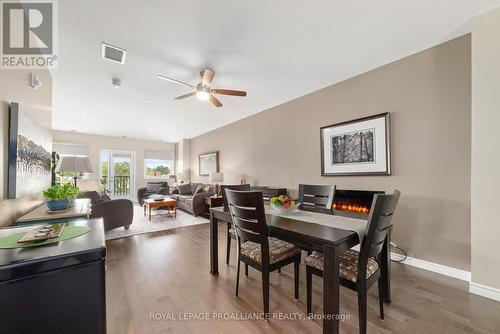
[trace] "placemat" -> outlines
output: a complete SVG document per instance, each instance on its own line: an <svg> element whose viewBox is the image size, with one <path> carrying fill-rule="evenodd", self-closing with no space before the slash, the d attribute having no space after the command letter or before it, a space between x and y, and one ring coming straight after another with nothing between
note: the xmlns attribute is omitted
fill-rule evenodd
<svg viewBox="0 0 500 334"><path fill-rule="evenodd" d="M31 247L35 247L48 244L66 240L74 238L85 234L89 232L91 228L84 226L65 226L61 234L58 238L46 240L46 241L37 242L22 244L18 244L17 241L27 232L22 232L13 234L9 236L4 237L0 239L0 249L21 248Z"/></svg>

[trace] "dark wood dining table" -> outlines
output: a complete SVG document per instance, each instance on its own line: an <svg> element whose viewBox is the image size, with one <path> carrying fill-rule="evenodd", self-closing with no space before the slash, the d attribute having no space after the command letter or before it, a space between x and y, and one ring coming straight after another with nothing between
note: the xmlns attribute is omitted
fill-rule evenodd
<svg viewBox="0 0 500 334"><path fill-rule="evenodd" d="M340 278L339 274L340 256L344 252L359 243L359 238L356 232L304 221L292 215L288 217L278 216L267 212L266 219L269 231L269 235L294 244L304 249L320 251L324 254L323 301L323 333L339 333L339 312ZM223 207L210 208L210 274L218 275L218 223L231 224L231 218L229 212ZM386 303L390 303L390 246L390 232L388 232L382 253L381 273L383 281L383 298Z"/></svg>

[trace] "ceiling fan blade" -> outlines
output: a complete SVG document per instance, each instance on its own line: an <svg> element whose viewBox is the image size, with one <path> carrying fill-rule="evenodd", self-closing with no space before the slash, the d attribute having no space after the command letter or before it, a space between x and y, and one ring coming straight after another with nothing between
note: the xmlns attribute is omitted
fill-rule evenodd
<svg viewBox="0 0 500 334"><path fill-rule="evenodd" d="M167 77L163 75L156 75L156 77L161 79L175 83L181 84L189 87L194 88L194 86L184 82L171 78Z"/></svg>
<svg viewBox="0 0 500 334"><path fill-rule="evenodd" d="M210 101L217 107L221 107L222 105L222 103L212 94L210 94Z"/></svg>
<svg viewBox="0 0 500 334"><path fill-rule="evenodd" d="M244 91L235 90L221 89L211 89L211 93L224 95L239 96L245 96L248 94Z"/></svg>
<svg viewBox="0 0 500 334"><path fill-rule="evenodd" d="M212 70L207 68L207 69L204 70L202 76L202 85L205 86L210 86L211 83L213 79L215 72Z"/></svg>
<svg viewBox="0 0 500 334"><path fill-rule="evenodd" d="M180 100L188 97L196 95L196 92L191 92L177 97L174 99L179 100Z"/></svg>

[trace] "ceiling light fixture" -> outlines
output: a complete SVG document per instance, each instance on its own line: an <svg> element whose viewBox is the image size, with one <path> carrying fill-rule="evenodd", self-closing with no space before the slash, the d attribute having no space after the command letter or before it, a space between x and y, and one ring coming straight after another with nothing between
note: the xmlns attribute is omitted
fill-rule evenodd
<svg viewBox="0 0 500 334"><path fill-rule="evenodd" d="M196 92L196 96L199 100L206 101L210 98L210 97L209 93L208 93L204 91L198 91Z"/></svg>

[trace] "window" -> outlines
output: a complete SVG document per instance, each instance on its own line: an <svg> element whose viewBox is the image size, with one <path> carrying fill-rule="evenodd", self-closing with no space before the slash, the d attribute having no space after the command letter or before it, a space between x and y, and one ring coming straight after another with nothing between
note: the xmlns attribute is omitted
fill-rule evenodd
<svg viewBox="0 0 500 334"><path fill-rule="evenodd" d="M169 160L157 159L144 159L144 173L146 179L163 178L168 178L173 172L173 161Z"/></svg>

